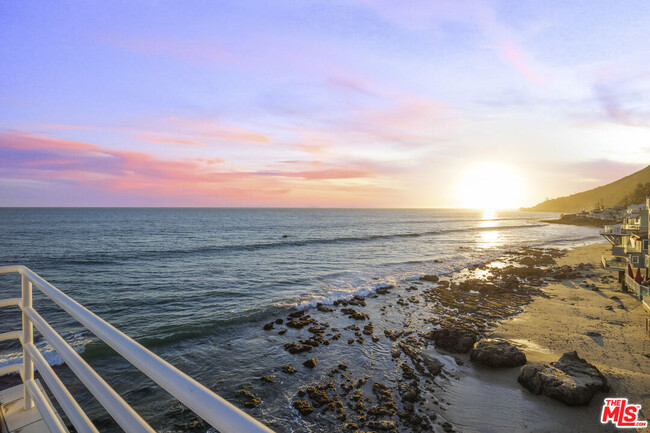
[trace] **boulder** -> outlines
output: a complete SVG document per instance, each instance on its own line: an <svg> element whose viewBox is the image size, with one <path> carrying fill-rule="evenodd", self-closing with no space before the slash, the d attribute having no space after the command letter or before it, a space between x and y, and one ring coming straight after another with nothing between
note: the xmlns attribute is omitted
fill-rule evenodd
<svg viewBox="0 0 650 433"><path fill-rule="evenodd" d="M477 332L458 327L451 326L434 330L429 334L429 338L433 340L437 348L441 348L450 352L459 353L465 353L469 351L477 340Z"/></svg>
<svg viewBox="0 0 650 433"><path fill-rule="evenodd" d="M577 353L574 351L565 353L557 362L547 363L529 363L522 367L518 380L523 386L534 394L542 394L560 401L570 406L587 405L597 391L607 391L608 387L606 379L596 367L579 357Z"/></svg>
<svg viewBox="0 0 650 433"><path fill-rule="evenodd" d="M311 359L307 359L303 364L304 366L309 368L313 368L316 366L317 362L315 358L309 358Z"/></svg>
<svg viewBox="0 0 650 433"><path fill-rule="evenodd" d="M491 367L513 367L525 364L527 360L525 354L519 349L506 340L498 338L484 339L476 343L470 354L470 360L481 363Z"/></svg>

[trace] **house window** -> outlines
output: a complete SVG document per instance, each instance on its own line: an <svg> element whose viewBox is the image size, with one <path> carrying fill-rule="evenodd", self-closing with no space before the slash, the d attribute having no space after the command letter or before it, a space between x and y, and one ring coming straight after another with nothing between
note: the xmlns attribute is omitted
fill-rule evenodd
<svg viewBox="0 0 650 433"><path fill-rule="evenodd" d="M639 257L637 256L633 256L632 259L632 263L634 264L638 264L639 260Z"/></svg>
<svg viewBox="0 0 650 433"><path fill-rule="evenodd" d="M642 241L642 246L643 250L648 250L648 243L649 241L647 239Z"/></svg>

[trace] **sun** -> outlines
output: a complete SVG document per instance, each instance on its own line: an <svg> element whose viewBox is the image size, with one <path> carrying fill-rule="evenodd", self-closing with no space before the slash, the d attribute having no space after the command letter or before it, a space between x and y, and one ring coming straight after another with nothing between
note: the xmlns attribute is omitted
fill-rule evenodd
<svg viewBox="0 0 650 433"><path fill-rule="evenodd" d="M511 209L520 207L524 198L524 180L520 173L512 167L506 164L495 162L482 162L468 167L461 177L459 185L460 202L463 207L479 209Z"/></svg>

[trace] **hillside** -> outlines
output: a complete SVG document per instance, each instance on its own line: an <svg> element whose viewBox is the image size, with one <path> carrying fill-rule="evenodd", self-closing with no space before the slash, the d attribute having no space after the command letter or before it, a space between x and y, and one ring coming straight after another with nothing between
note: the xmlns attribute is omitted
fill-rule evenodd
<svg viewBox="0 0 650 433"><path fill-rule="evenodd" d="M573 213L583 210L589 210L594 208L596 203L602 201L605 207L610 207L621 203L624 198L634 192L638 184L645 184L650 182L650 166L648 166L637 172L613 182L590 190L563 197L553 199L542 202L533 207L524 209L529 211Z"/></svg>

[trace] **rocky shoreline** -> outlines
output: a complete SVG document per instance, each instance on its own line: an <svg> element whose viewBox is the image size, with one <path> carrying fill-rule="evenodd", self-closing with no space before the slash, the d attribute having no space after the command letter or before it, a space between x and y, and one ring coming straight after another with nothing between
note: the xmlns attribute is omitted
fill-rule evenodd
<svg viewBox="0 0 650 433"><path fill-rule="evenodd" d="M581 226L594 227L602 229L604 225L610 225L619 224L621 220L606 220L588 217L585 217L573 214L563 214L560 218L556 219L546 220L541 220L542 222L554 224L574 225Z"/></svg>
<svg viewBox="0 0 650 433"><path fill-rule="evenodd" d="M549 283L592 276L593 264L583 263L573 266L558 266L555 260L566 252L560 250L530 248L522 251L509 253L497 261L445 276L425 275L418 280L380 288L373 294L336 302L330 306L320 305L308 311L295 311L261 326L261 332L273 333L287 339L281 349L294 356L294 362L284 365L280 374L291 375L303 368L313 370L313 382L299 388L292 399L291 405L297 416L326 427L324 431L440 431L456 431L445 415L449 409L437 382L439 378L454 378L458 367L465 364L462 354L472 351L471 361L494 367L518 367L527 362L523 352L505 340L489 340L489 335L499 321L518 314L536 297L546 296L540 288ZM349 350L337 357L335 351L342 346L371 348L372 363L377 368L360 370L347 366L355 364L354 359L345 358ZM238 390L243 407L254 407L263 403L255 394L255 389ZM326 350L329 358L341 361L331 366L318 361ZM527 377L533 377L542 367L537 370L526 369Z"/></svg>

